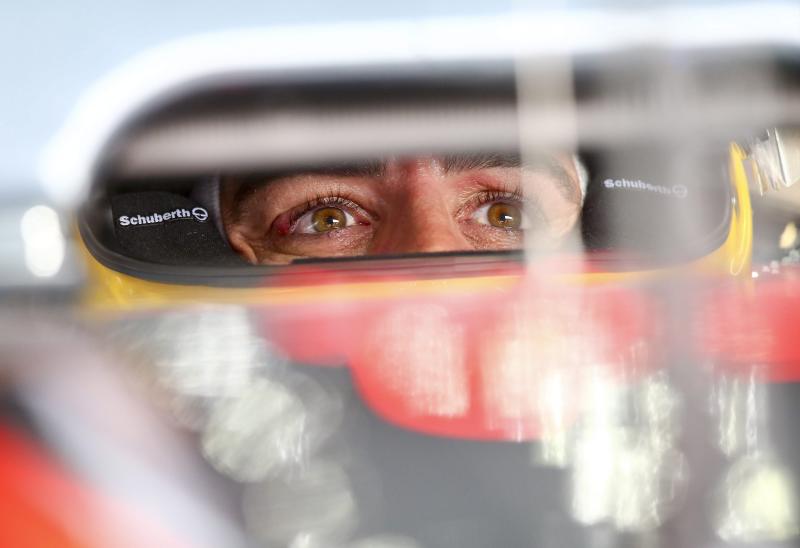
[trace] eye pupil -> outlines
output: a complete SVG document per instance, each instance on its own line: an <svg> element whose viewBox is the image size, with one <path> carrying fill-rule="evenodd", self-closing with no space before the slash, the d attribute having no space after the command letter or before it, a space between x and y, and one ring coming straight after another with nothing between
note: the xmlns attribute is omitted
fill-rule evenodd
<svg viewBox="0 0 800 548"><path fill-rule="evenodd" d="M338 208L328 207L317 210L313 213L312 220L312 226L316 232L327 232L345 227L346 223L346 216L343 210Z"/></svg>
<svg viewBox="0 0 800 548"><path fill-rule="evenodd" d="M503 228L516 229L520 227L522 222L522 216L519 207L505 203L496 203L489 207L487 214L489 222L492 226Z"/></svg>

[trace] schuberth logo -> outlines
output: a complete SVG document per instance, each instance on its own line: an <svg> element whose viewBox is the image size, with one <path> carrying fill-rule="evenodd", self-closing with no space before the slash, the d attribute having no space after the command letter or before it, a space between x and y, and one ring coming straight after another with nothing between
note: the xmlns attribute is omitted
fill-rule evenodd
<svg viewBox="0 0 800 548"><path fill-rule="evenodd" d="M183 208L178 208L171 211L160 213L154 213L145 215L127 216L119 216L118 221L119 225L124 227L129 226L142 226L158 224L169 221L193 219L199 222L205 222L208 218L208 211L201 207L195 207L190 210Z"/></svg>
<svg viewBox="0 0 800 548"><path fill-rule="evenodd" d="M615 179L607 179L602 182L607 189L624 188L649 191L672 196L683 199L688 195L688 188L684 185L677 184L670 187L655 184L647 183L641 180Z"/></svg>

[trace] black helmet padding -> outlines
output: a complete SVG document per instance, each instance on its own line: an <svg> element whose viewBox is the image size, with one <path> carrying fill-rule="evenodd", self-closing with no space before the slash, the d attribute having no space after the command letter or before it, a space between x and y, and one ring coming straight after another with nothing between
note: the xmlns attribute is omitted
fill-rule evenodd
<svg viewBox="0 0 800 548"><path fill-rule="evenodd" d="M582 214L582 234L587 250L620 252L637 256L670 260L689 260L701 257L717 249L725 240L730 230L733 190L722 161L700 161L684 164L685 170L676 169L675 159L662 155L643 152L633 154L604 155L600 158L594 158L588 166L591 174Z"/></svg>
<svg viewBox="0 0 800 548"><path fill-rule="evenodd" d="M120 194L111 198L112 219L115 237L120 251L127 256L152 263L189 266L212 265L240 265L245 263L224 241L206 209L193 200L182 195L168 192L149 191Z"/></svg>

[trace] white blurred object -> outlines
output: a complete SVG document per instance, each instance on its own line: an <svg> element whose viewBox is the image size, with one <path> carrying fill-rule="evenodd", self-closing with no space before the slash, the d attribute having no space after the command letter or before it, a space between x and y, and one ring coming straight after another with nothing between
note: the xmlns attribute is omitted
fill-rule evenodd
<svg viewBox="0 0 800 548"><path fill-rule="evenodd" d="M505 312L505 320L496 327L494 335L486 338L494 343L484 345L481 357L481 375L485 380L483 397L491 429L503 431L519 440L527 436L532 424L539 428L539 442L533 446L532 458L535 465L563 467L569 463L569 392L577 383L576 365L581 359L592 354L587 338L570 336L567 319L544 317L535 311L544 306L569 308L563 300L557 302L533 305L523 303Z"/></svg>
<svg viewBox="0 0 800 548"><path fill-rule="evenodd" d="M635 409L642 427L642 431L646 436L646 442L657 451L668 451L675 446L681 430L681 424L683 404L680 395L670 382L664 372L659 372L643 381L635 394Z"/></svg>
<svg viewBox="0 0 800 548"><path fill-rule="evenodd" d="M301 470L287 476L248 486L244 494L243 507L247 526L256 537L266 542L295 547L318 546L338 546L353 529L357 522L357 507L348 476L341 467L333 463L318 460Z"/></svg>
<svg viewBox="0 0 800 548"><path fill-rule="evenodd" d="M617 457L615 494L612 515L613 522L617 530L639 532L652 530L661 525L681 500L688 477L688 465L682 453L674 449L663 449L645 442L640 444L622 448Z"/></svg>
<svg viewBox="0 0 800 548"><path fill-rule="evenodd" d="M539 392L539 406L541 434L537 452L534 457L537 464L562 468L568 465L570 456L569 451L569 432L566 406L571 380L564 370L553 368L546 373L541 381Z"/></svg>
<svg viewBox="0 0 800 548"><path fill-rule="evenodd" d="M160 390L168 408L179 424L197 430L202 429L214 400L221 398L235 398L249 390L254 380L282 366L284 361L263 338L255 332L246 309L237 306L207 305L171 311L154 318L150 317L126 319L114 325L111 334L130 354L143 362L145 375L153 380Z"/></svg>
<svg viewBox="0 0 800 548"><path fill-rule="evenodd" d="M265 379L257 379L242 393L236 398L225 399L217 402L212 411L202 436L202 447L204 456L218 471L239 481L248 482L261 480L287 464L298 463L306 456L305 435L307 423L307 415L301 401L284 386Z"/></svg>
<svg viewBox="0 0 800 548"><path fill-rule="evenodd" d="M762 195L768 192L790 187L800 181L800 128L773 128L768 130L765 138L751 143L749 154L752 164L754 181L759 191Z"/></svg>
<svg viewBox="0 0 800 548"><path fill-rule="evenodd" d="M582 424L576 436L573 451L571 510L574 520L587 525L610 523L620 532L645 532L659 527L681 502L688 478L688 465L682 453L674 447L679 429L681 403L677 393L663 374L654 374L630 389L622 389L621 383L598 370L593 376L587 401L591 402L584 412ZM632 412L632 417L625 417L626 411Z"/></svg>
<svg viewBox="0 0 800 548"><path fill-rule="evenodd" d="M798 242L798 231L797 226L793 221L786 224L779 238L779 248L783 250L790 250L796 246Z"/></svg>
<svg viewBox="0 0 800 548"><path fill-rule="evenodd" d="M632 392L634 418L633 437L625 447L620 448L617 458L617 477L613 521L617 529L623 531L647 531L661 525L681 501L688 479L688 464L683 454L675 448L680 430L682 402L678 392L673 388L664 372L659 372L645 379Z"/></svg>
<svg viewBox="0 0 800 548"><path fill-rule="evenodd" d="M738 377L722 375L716 382L711 399L711 411L717 422L717 438L716 442L720 450L728 457L732 457L743 451L746 445L746 431L745 422L747 413L746 396L745 392L747 388L745 380Z"/></svg>
<svg viewBox="0 0 800 548"><path fill-rule="evenodd" d="M720 425L718 442L725 456L736 459L727 469L717 495L715 524L717 535L729 542L769 542L790 540L800 534L796 489L792 474L776 455L769 440L766 386L762 366L752 366L747 377L723 377L718 380L714 397Z"/></svg>
<svg viewBox="0 0 800 548"><path fill-rule="evenodd" d="M25 212L21 220L20 227L21 236L24 244L25 260L27 267L34 276L46 278L56 275L61 268L65 258L65 242L58 215L52 208L42 205L32 207Z"/></svg>
<svg viewBox="0 0 800 548"><path fill-rule="evenodd" d="M773 457L762 454L739 459L727 472L722 488L722 501L717 518L717 533L723 539L729 542L779 542L793 539L800 534L800 524L798 524L798 507L796 493L790 472L778 461Z"/></svg>
<svg viewBox="0 0 800 548"><path fill-rule="evenodd" d="M582 524L591 525L601 523L610 517L613 505L615 473L618 452L625 442L626 432L621 426L621 403L623 399L623 391L619 381L610 377L603 367L594 367L586 376L591 380L584 386L587 392L584 399L586 406L582 414L582 423L577 430L572 451L571 504L571 512L574 519Z"/></svg>
<svg viewBox="0 0 800 548"><path fill-rule="evenodd" d="M609 428L583 433L576 439L572 452L571 501L570 509L573 518L580 523L587 525L594 525L605 521L610 517L613 504L615 471L618 449L623 445L624 431L618 428Z"/></svg>
<svg viewBox="0 0 800 548"><path fill-rule="evenodd" d="M232 306L206 306L167 314L159 323L160 339L155 357L161 383L183 396L210 397L224 397L235 396L248 386L261 369L275 364L277 358L266 346L265 342L253 331L246 308Z"/></svg>

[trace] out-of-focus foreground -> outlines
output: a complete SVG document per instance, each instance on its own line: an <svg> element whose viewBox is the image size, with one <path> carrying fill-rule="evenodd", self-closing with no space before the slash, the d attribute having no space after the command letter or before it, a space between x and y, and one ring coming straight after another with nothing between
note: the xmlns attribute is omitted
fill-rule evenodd
<svg viewBox="0 0 800 548"><path fill-rule="evenodd" d="M144 53L90 88L41 155L40 193L18 193L0 209L0 545L53 547L172 546L407 548L515 546L796 546L800 535L800 435L792 422L800 410L800 183L800 8L783 3L717 5L531 11L498 17L437 19L239 31L193 37ZM314 252L286 265L241 262L220 207L220 174L233 173L262 189L289 173L358 178L375 159L461 158L463 189L492 184L498 165L470 165L473 158L513 158L513 168L547 165L548 173L570 172L578 215L553 246L536 235L553 211L543 205L541 179L520 177L486 190L467 220L495 239L514 233L521 248L443 249L337 257ZM336 183L284 207L290 218L271 237L330 242L361 226L391 222L377 213L357 224L350 213L370 208ZM294 232L303 215L322 211L327 227ZM399 227L427 220L409 208ZM493 224L480 216L499 203L502 213ZM386 182L374 168L363 187Z"/></svg>

